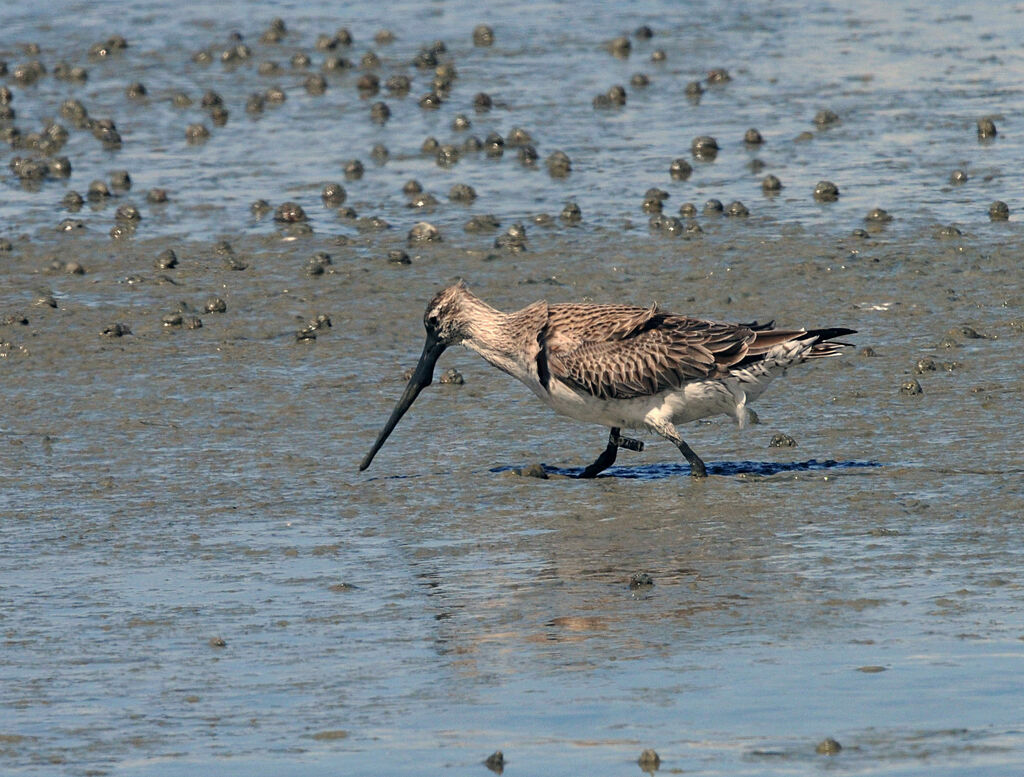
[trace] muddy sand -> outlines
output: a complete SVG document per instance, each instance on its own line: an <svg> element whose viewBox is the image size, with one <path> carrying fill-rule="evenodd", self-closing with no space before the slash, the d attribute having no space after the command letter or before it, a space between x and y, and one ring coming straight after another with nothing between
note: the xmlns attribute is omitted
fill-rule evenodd
<svg viewBox="0 0 1024 777"><path fill-rule="evenodd" d="M678 18L666 4L522 14L461 4L401 4L386 20L374 5L297 12L227 3L219 19L155 2L120 6L122 23L75 5L78 26L17 11L0 46L4 182L0 230L0 771L18 774L422 774L674 772L713 774L1004 774L1023 763L1021 550L1024 321L1018 115L1012 108L1020 48L997 10L808 8L796 2ZM675 448L655 437L592 482L572 478L603 449L608 432L553 415L522 386L461 348L446 352L438 366L462 377L427 389L365 474L357 471L423 346L423 307L435 291L458 277L500 310L540 300L630 302L708 318L859 330L845 355L792 370L754 405L761 422L741 431L720 417L681 430L711 474L695 482Z"/></svg>

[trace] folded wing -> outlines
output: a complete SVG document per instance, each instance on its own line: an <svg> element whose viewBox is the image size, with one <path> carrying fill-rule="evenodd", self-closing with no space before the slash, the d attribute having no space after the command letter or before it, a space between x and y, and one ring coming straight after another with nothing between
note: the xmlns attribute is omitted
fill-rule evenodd
<svg viewBox="0 0 1024 777"><path fill-rule="evenodd" d="M543 336L548 366L552 375L574 388L602 399L625 399L652 395L671 388L676 388L691 380L722 376L733 366L761 358L773 346L805 333L798 331L763 330L760 325L741 325L718 323L638 308L635 316L625 317L633 322L631 327L596 326L587 328L579 326L560 331L557 317L553 315ZM624 321L620 311L617 317L620 324Z"/></svg>

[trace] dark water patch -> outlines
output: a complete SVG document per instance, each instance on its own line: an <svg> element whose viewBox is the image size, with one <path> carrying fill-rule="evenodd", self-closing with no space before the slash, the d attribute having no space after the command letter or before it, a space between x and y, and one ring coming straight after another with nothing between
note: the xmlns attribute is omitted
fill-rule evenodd
<svg viewBox="0 0 1024 777"><path fill-rule="evenodd" d="M736 476L748 475L766 477L782 473L833 470L845 470L884 467L879 461L846 461L809 459L801 462L766 462L750 461L728 462L706 462L708 475ZM628 480L657 480L673 477L690 476L690 468L687 464L666 462L651 465L627 466L616 465L603 472L598 478L616 478ZM549 474L575 478L582 472L582 468L563 468L542 463L543 470ZM495 473L522 471L529 467L512 465L493 468L487 471Z"/></svg>

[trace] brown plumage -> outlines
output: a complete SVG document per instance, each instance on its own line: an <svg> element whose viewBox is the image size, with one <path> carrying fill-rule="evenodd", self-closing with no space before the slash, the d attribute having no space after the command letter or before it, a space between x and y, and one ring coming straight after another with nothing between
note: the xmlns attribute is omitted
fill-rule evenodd
<svg viewBox="0 0 1024 777"><path fill-rule="evenodd" d="M518 311L506 314L484 303L461 283L445 288L432 299L423 318L428 337L418 367L399 403L361 468L365 468L422 388L430 383L435 362L446 346L459 343L477 352L490 363L526 384L557 413L607 426L612 430L605 453L580 476L592 477L614 462L617 447L643 448L641 443L620 437L620 428L646 428L672 440L690 463L693 475L704 476L704 464L679 436L674 425L725 412L744 422L747 402L757 398L774 376L805 360L836 355L849 344L833 340L854 331L846 328L774 330L774 322L742 324L720 323L642 307L612 304L536 302Z"/></svg>
<svg viewBox="0 0 1024 777"><path fill-rule="evenodd" d="M627 399L652 395L671 388L679 388L689 380L723 378L730 370L756 363L774 347L791 340L814 338L819 334L800 330L773 330L769 325L720 323L660 312L653 306L649 308L592 304L557 304L549 306L548 322L539 335L542 348L546 350L549 371L568 384L601 399ZM837 352L836 344L819 344L812 346L807 358L832 355Z"/></svg>

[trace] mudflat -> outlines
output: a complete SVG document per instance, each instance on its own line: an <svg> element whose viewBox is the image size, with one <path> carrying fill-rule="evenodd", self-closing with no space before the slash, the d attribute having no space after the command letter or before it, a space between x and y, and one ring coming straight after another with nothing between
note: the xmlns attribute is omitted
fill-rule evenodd
<svg viewBox="0 0 1024 777"><path fill-rule="evenodd" d="M219 15L154 1L12 12L1 44L0 349L0 771L21 774L447 774L673 771L707 774L816 774L829 766L875 775L1004 774L1024 762L1021 556L1024 287L1019 161L1024 155L1013 97L1023 55L1005 20L1020 16L1010 3L964 12L952 1L915 9L868 3L849 10L777 2L684 13L671 3L519 10L458 3L329 6L225 4ZM676 449L653 436L593 482L573 479L604 447L608 431L554 416L523 387L461 348L446 352L429 387L364 474L357 471L423 346L423 306L456 277L498 308L581 300L649 305L710 319L858 329L848 354L792 370L753 406L761 422L739 431L723 416L681 430L708 465L709 479L694 483Z"/></svg>

